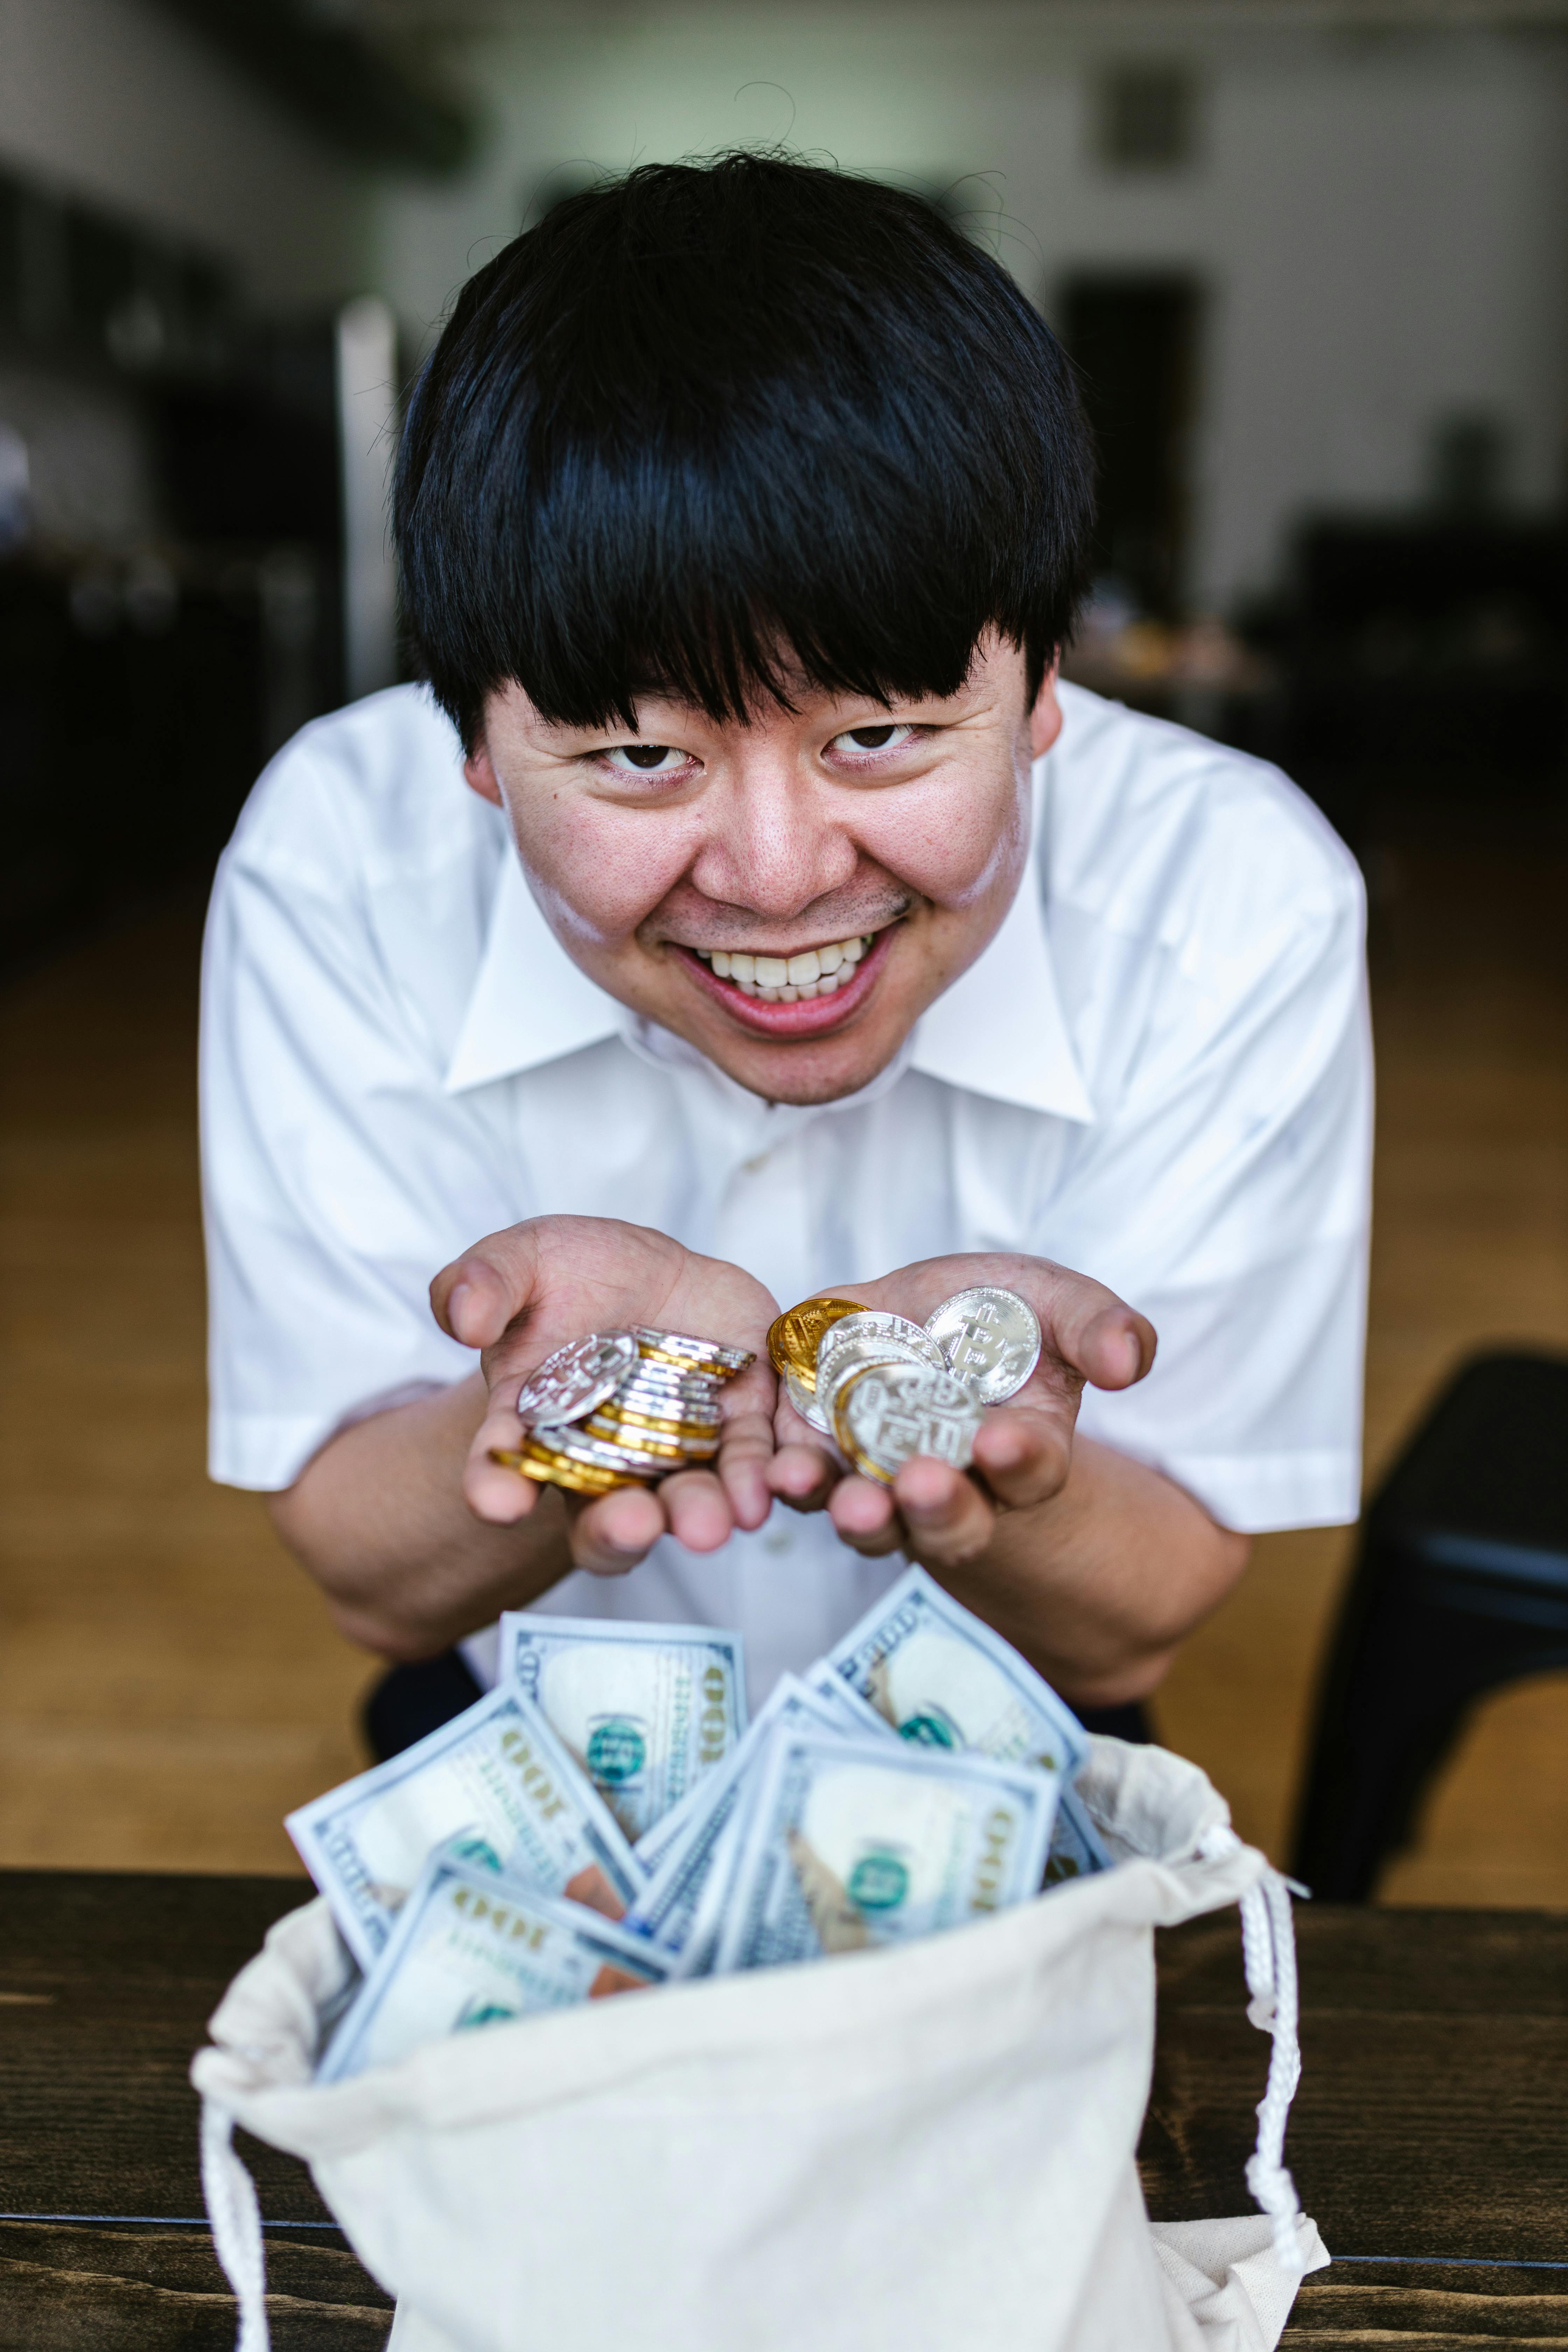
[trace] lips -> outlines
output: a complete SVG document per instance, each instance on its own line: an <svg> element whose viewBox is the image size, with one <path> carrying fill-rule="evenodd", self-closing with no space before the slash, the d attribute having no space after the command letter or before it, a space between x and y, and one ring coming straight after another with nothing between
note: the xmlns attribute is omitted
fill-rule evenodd
<svg viewBox="0 0 1568 2352"><path fill-rule="evenodd" d="M698 950L679 945L674 949L693 978L739 1025L756 1034L781 1039L813 1037L837 1028L858 1011L870 994L900 927L894 922L871 937L871 943L857 959L841 958L834 972L835 987L825 994L818 986L810 997L799 994L799 983L784 982L795 1001L791 1002L781 992L776 1002L746 991L731 977L716 972ZM800 958L755 958L752 963L787 965Z"/></svg>

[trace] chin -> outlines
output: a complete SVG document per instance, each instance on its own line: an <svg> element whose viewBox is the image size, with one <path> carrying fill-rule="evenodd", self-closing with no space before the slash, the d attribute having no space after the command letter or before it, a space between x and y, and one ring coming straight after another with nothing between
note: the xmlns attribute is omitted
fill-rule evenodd
<svg viewBox="0 0 1568 2352"><path fill-rule="evenodd" d="M854 1042L827 1040L793 1046L754 1045L741 1040L703 1041L703 1050L730 1077L766 1100L801 1106L828 1103L855 1094L873 1080L897 1052L898 1039L884 1045L857 1037Z"/></svg>

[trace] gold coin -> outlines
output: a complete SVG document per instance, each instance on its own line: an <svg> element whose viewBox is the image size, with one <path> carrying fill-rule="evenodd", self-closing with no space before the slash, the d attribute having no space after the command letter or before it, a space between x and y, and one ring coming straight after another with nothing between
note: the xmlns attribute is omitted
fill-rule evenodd
<svg viewBox="0 0 1568 2352"><path fill-rule="evenodd" d="M491 1448L489 1457L500 1466L518 1472L537 1483L550 1483L574 1492L592 1495L605 1493L621 1486L643 1482L631 1475L595 1470L539 1448L515 1452Z"/></svg>
<svg viewBox="0 0 1568 2352"><path fill-rule="evenodd" d="M769 1356L776 1373L791 1372L808 1393L815 1393L817 1348L826 1330L847 1315L865 1312L862 1302L820 1294L797 1304L776 1318L770 1328L767 1339Z"/></svg>
<svg viewBox="0 0 1568 2352"><path fill-rule="evenodd" d="M584 1436L599 1444L639 1457L652 1457L671 1462L684 1462L707 1458L717 1450L717 1440L705 1438L686 1442L666 1435L657 1436L647 1431L629 1428L623 1424L601 1423L597 1416L590 1416L581 1426ZM696 1454L690 1450L694 1444L703 1450Z"/></svg>

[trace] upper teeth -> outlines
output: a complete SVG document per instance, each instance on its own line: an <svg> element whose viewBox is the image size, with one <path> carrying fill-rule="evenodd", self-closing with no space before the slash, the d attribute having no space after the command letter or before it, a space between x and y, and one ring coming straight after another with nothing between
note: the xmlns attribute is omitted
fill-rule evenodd
<svg viewBox="0 0 1568 2352"><path fill-rule="evenodd" d="M791 1002L834 992L848 977L876 935L857 936L798 953L786 959L717 950L696 950L720 977L731 979L744 993L770 1002Z"/></svg>

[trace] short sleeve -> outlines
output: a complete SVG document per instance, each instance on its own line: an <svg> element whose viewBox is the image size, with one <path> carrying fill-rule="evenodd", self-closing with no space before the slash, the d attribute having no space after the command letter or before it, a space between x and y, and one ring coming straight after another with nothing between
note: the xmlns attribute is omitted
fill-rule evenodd
<svg viewBox="0 0 1568 2352"><path fill-rule="evenodd" d="M1286 826L1265 824L1205 863L1194 896L1150 955L1145 941L1121 978L1121 1097L1115 1118L1084 1137L1069 1192L1091 1213L1093 1240L1055 1224L1036 1237L1045 1254L1084 1266L1149 1316L1160 1337L1157 1362L1144 1383L1121 1394L1085 1391L1079 1428L1167 1472L1224 1524L1244 1532L1352 1520L1359 1509L1372 1140L1372 1052L1365 988L1363 898L1354 863L1304 804ZM1055 918L1071 930L1070 908Z"/></svg>
<svg viewBox="0 0 1568 2352"><path fill-rule="evenodd" d="M205 945L201 1055L204 1196L209 1283L210 1474L218 1481L254 1489L285 1488L335 1430L378 1409L467 1376L476 1359L439 1331L426 1300L431 1276L475 1235L509 1222L502 1177L475 1114L444 1097L439 1060L395 990L347 845L334 870L331 793L323 790L309 827L313 855L295 861L244 827L219 866ZM292 789L309 787L295 751Z"/></svg>

